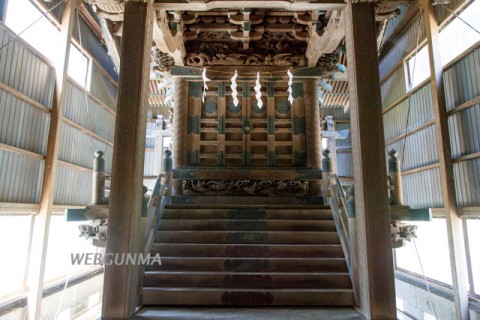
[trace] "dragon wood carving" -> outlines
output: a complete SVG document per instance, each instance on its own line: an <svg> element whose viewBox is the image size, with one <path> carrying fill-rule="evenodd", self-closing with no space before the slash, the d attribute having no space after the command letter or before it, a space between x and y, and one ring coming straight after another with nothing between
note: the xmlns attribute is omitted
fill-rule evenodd
<svg viewBox="0 0 480 320"><path fill-rule="evenodd" d="M308 195L309 185L309 181L282 180L278 181L272 180L182 180L182 195L202 195L237 196L297 196L295 197Z"/></svg>

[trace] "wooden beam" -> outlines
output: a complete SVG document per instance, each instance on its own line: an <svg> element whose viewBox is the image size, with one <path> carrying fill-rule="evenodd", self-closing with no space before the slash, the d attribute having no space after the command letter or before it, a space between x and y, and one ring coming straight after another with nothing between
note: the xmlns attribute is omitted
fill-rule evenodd
<svg viewBox="0 0 480 320"><path fill-rule="evenodd" d="M448 112L448 116L450 116L461 111L476 105L479 104L480 104L480 96L477 97L462 104L449 111Z"/></svg>
<svg viewBox="0 0 480 320"><path fill-rule="evenodd" d="M435 163L412 169L403 171L401 172L402 176L403 176L420 172L437 168L440 166L438 162L436 163Z"/></svg>
<svg viewBox="0 0 480 320"><path fill-rule="evenodd" d="M435 124L435 120L430 120L420 125L409 131L403 133L387 141L386 142L386 146L387 146L398 141L403 139L408 136L413 134L426 128Z"/></svg>
<svg viewBox="0 0 480 320"><path fill-rule="evenodd" d="M354 288L359 309L368 319L396 319L396 313L394 279L392 256L389 204L387 189L387 181L383 121L376 42L374 3L349 3L346 9L346 43L348 67L350 102L352 148L354 172L356 219L355 227L356 239L352 240L355 260L353 264Z"/></svg>
<svg viewBox="0 0 480 320"><path fill-rule="evenodd" d="M150 52L152 40L153 11L150 3L128 1L125 5L124 22L121 67L113 159L112 180L110 199L110 210L106 254L135 254L142 253L145 240L141 236L139 232L141 224L140 214L142 206L143 190L143 172L145 148L146 112L145 107L148 103L148 92L150 61ZM142 266L130 265L112 265L105 265L105 280L102 310L102 319L126 319L132 317L139 303Z"/></svg>
<svg viewBox="0 0 480 320"><path fill-rule="evenodd" d="M35 219L29 265L28 319L40 319L44 276L49 234L50 222L53 204L53 200L55 188L55 181L59 148L59 143L62 127L61 125L66 95L67 74L68 64L74 21L74 14L75 10L80 4L79 0L65 2L61 25L61 40L57 44L57 50L64 53L54 63L56 75L55 80L54 101L51 113L50 125L45 162L45 166L42 184L39 213Z"/></svg>
<svg viewBox="0 0 480 320"><path fill-rule="evenodd" d="M0 82L0 90L2 90L8 93L25 102L31 106L36 108L40 110L45 113L50 113L50 109L46 106L18 91L13 88L12 88L5 84Z"/></svg>
<svg viewBox="0 0 480 320"><path fill-rule="evenodd" d="M453 294L455 305L456 319L465 320L469 318L469 306L467 286L466 280L467 276L467 271L465 263L464 245L461 222L457 205L452 157L450 153L451 148L445 97L445 92L443 80L443 71L440 56L440 49L438 35L438 24L433 7L429 0L422 0L420 4L425 16L425 26L430 64L432 96L432 101L435 114L435 118L437 145L439 156L441 185L447 226L447 231L452 277Z"/></svg>
<svg viewBox="0 0 480 320"><path fill-rule="evenodd" d="M321 67L286 67L264 66L254 66L254 70L252 70L252 66L207 66L206 68L209 79L213 81L217 80L222 81L231 78L236 70L238 73L237 81L246 80L255 80L257 72L268 74L270 82L273 79L279 81L284 81L288 79L287 70L290 69L295 79L319 79L322 75L322 71ZM200 79L203 71L203 67L181 66L172 66L171 71L171 75L177 77L196 78Z"/></svg>
<svg viewBox="0 0 480 320"><path fill-rule="evenodd" d="M317 63L319 58L324 54L333 52L337 48L344 38L345 34L345 30L344 19L345 15L343 10L334 10L330 15L329 20L327 25L320 35L313 25L310 26L310 32L308 46L304 55L307 57L309 66L315 66Z"/></svg>
<svg viewBox="0 0 480 320"><path fill-rule="evenodd" d="M480 158L480 152L475 152L477 153L474 153L458 157L453 159L454 164L455 163L458 163L464 161Z"/></svg>
<svg viewBox="0 0 480 320"><path fill-rule="evenodd" d="M80 125L72 121L67 118L64 118L62 119L64 123L73 127L94 138L111 147L113 147L113 143L101 137L95 133L88 129L87 129Z"/></svg>
<svg viewBox="0 0 480 320"><path fill-rule="evenodd" d="M33 152L23 149L19 148L9 145L1 143L0 144L0 149L5 150L23 155L39 160L44 160L45 158L43 155Z"/></svg>
<svg viewBox="0 0 480 320"><path fill-rule="evenodd" d="M256 0L234 1L228 1L216 0L207 2L191 1L189 3L173 1L162 1L156 0L153 4L154 9L159 10L161 9L166 10L202 11L218 9L233 9L256 8L263 8L267 9L271 8L282 9L290 11L303 11L320 10L324 11L331 10L341 10L345 8L345 2L342 0L332 0L328 2L307 2L305 1L293 2L289 0L278 0L260 1Z"/></svg>

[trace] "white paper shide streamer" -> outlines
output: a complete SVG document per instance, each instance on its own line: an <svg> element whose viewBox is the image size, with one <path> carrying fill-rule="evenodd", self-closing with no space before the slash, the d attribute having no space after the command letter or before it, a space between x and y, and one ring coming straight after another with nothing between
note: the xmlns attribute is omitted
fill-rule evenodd
<svg viewBox="0 0 480 320"><path fill-rule="evenodd" d="M255 87L254 87L256 95L255 93L255 95L257 99L257 104L259 109L262 109L263 105L263 101L261 99L261 93L260 76L258 71L257 74L257 78Z"/></svg>
<svg viewBox="0 0 480 320"><path fill-rule="evenodd" d="M288 101L292 104L294 99L292 94L293 92L292 86L293 82L293 75L289 69L287 72L289 78L288 83L288 89L287 91L289 95L288 96Z"/></svg>
<svg viewBox="0 0 480 320"><path fill-rule="evenodd" d="M237 86L236 80L238 76L237 71L236 69L234 75L231 79L231 87L232 93L233 103L235 107L238 107L239 101L237 97L238 92L236 88Z"/></svg>
<svg viewBox="0 0 480 320"><path fill-rule="evenodd" d="M202 73L203 87L202 103L206 102L205 101L206 94L206 90L208 90L208 87L206 83L206 82L211 80L206 77L206 68L204 68Z"/></svg>

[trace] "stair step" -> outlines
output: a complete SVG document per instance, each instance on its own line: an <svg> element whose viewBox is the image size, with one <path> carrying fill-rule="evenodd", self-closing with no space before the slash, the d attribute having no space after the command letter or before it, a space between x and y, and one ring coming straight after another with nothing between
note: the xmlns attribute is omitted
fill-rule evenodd
<svg viewBox="0 0 480 320"><path fill-rule="evenodd" d="M349 306L353 305L353 291L350 289L272 289L268 290L262 289L243 289L221 288L203 288L199 287L189 288L169 288L143 287L142 303L145 305L211 305L264 306L268 305L277 306Z"/></svg>
<svg viewBox="0 0 480 320"><path fill-rule="evenodd" d="M263 273L254 272L252 273L244 272L175 272L155 271L155 272L145 272L144 283L144 287L199 287L222 288L249 288L258 289L281 288L297 288L348 289L352 287L349 275L348 273Z"/></svg>
<svg viewBox="0 0 480 320"><path fill-rule="evenodd" d="M281 244L262 245L252 244L233 245L225 244L211 244L185 243L153 243L151 252L153 256L158 253L162 256L195 257L252 257L257 257L270 258L268 257L302 258L335 257L340 258L344 257L341 245L337 244L316 244L312 245L308 244L293 244L289 245Z"/></svg>
<svg viewBox="0 0 480 320"><path fill-rule="evenodd" d="M260 232L238 231L234 232L222 231L160 231L156 237L155 242L160 243L197 243L200 245L208 243L237 244L340 244L339 238L336 232L295 232L295 236L292 238L292 232L272 231L274 232Z"/></svg>
<svg viewBox="0 0 480 320"><path fill-rule="evenodd" d="M176 231L203 230L201 231L247 231L317 231L336 231L334 221L332 220L250 220L244 219L246 220L210 219L200 219L196 220L190 219L162 219L159 230Z"/></svg>
<svg viewBox="0 0 480 320"><path fill-rule="evenodd" d="M160 270L165 271L209 271L213 272L232 271L271 272L347 272L345 258L266 258L230 259L226 258L206 257L171 257L161 256L161 265L155 264L148 267L148 271Z"/></svg>
<svg viewBox="0 0 480 320"><path fill-rule="evenodd" d="M285 208L285 206L292 208L305 208L305 206L327 208L324 204L323 197L317 197L313 196L307 197L272 196L217 196L210 196L203 195L199 196L173 196L171 199L171 204L186 207L213 207L218 208L246 206L251 207L264 207Z"/></svg>
<svg viewBox="0 0 480 320"><path fill-rule="evenodd" d="M263 208L238 208L238 206L227 208L192 208L177 206L170 206L165 209L162 219L245 219L250 220L254 219L267 220L332 220L332 214L330 209L322 208L292 208L286 207L273 208L269 207Z"/></svg>

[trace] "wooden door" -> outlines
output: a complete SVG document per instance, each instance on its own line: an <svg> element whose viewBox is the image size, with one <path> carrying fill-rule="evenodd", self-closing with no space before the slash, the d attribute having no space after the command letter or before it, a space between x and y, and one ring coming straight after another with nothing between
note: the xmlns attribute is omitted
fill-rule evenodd
<svg viewBox="0 0 480 320"><path fill-rule="evenodd" d="M223 166L232 167L241 166L264 167L300 167L305 166L305 126L303 96L303 87L301 83L294 85L294 101L291 105L287 99L287 84L283 82L267 82L262 87L262 96L263 108L258 107L254 89L254 82L239 82L237 89L238 93L239 105L234 107L229 82L209 82L205 102L201 102L202 82L190 82L189 89L189 105L188 134L189 166L212 166L219 167Z"/></svg>

